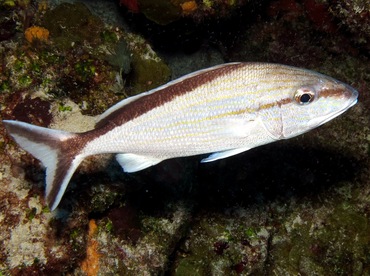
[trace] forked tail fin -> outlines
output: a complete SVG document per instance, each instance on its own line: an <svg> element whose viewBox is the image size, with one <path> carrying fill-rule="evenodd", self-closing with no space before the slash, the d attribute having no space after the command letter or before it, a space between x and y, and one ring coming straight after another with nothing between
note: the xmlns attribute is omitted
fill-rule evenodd
<svg viewBox="0 0 370 276"><path fill-rule="evenodd" d="M19 145L35 157L40 160L46 169L46 201L52 211L58 206L58 205L74 172L85 156L81 155L77 149L70 142L79 135L63 131L45 128L18 121L8 120L4 120L3 123L10 134Z"/></svg>

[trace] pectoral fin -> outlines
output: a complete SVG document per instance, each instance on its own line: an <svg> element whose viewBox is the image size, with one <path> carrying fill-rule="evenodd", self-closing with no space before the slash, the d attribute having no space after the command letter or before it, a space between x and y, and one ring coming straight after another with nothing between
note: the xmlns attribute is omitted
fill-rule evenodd
<svg viewBox="0 0 370 276"><path fill-rule="evenodd" d="M124 153L122 154L118 154L116 155L116 159L122 167L124 171L129 173L139 171L160 163L163 160L151 157L128 153Z"/></svg>
<svg viewBox="0 0 370 276"><path fill-rule="evenodd" d="M251 148L237 148L239 149L235 149L224 151L214 153L209 156L208 157L201 160L202 163L211 162L221 159L229 157L240 153L246 151L250 149Z"/></svg>
<svg viewBox="0 0 370 276"><path fill-rule="evenodd" d="M214 124L218 127L216 128L218 133L227 137L246 137L250 135L252 133L256 131L256 127L257 129L261 123L253 118L242 119L236 118L227 118L229 119L219 120L215 121Z"/></svg>

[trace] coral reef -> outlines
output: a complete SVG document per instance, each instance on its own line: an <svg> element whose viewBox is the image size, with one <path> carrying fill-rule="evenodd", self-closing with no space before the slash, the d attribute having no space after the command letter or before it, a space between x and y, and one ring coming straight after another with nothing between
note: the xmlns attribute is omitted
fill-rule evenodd
<svg viewBox="0 0 370 276"><path fill-rule="evenodd" d="M55 46L63 50L73 47L77 47L87 41L90 45L92 47L96 46L101 43L100 35L103 25L101 19L93 15L85 5L81 3L72 4L68 3L63 3L54 9L46 12L43 18L43 26L50 31Z"/></svg>
<svg viewBox="0 0 370 276"><path fill-rule="evenodd" d="M330 1L322 0L325 4L327 1L330 6L328 11L341 22L340 24L351 33L350 40L357 44L358 46L363 47L368 51L370 51L370 6L369 1L365 0L358 0L349 2L344 0L332 2Z"/></svg>
<svg viewBox="0 0 370 276"><path fill-rule="evenodd" d="M43 126L49 126L77 131L83 131L93 127L92 118L81 114L96 115L101 113L132 90L125 88L124 78L135 74L131 81L132 86L147 87L149 82L158 85L168 79L170 72L161 60L142 39L137 36L126 34L120 29L105 26L99 18L93 16L87 8L81 4L62 4L52 11L47 8L38 10L28 22L20 21L15 24L28 24L14 31L16 39L8 40L14 33L7 34L1 29L2 41L0 48L1 63L0 78L1 119L15 119ZM90 220L90 232L86 231L88 220L86 211L78 208L72 210L68 202L56 212L50 213L43 200L44 173L38 162L22 151L7 137L3 126L0 122L1 135L0 139L1 219L1 250L0 273L7 275L34 274L43 275L64 273L77 268L93 276L99 269L98 243L95 239L94 223ZM81 197L90 195L92 204L85 210L91 212L103 212L123 196L124 190L113 184L104 189L99 189L99 181L94 181L93 189L82 192ZM109 159L93 158L82 165L81 172L92 173L108 163ZM26 5L21 7L17 4L5 11L13 18L22 18L25 9L32 8ZM157 76L144 77L147 73L134 68L141 68L140 62L153 62L152 72L166 72ZM99 179L116 180L116 176L102 175ZM2 21L1 28L8 27L10 21ZM78 181L84 183L89 183L82 174ZM131 54L135 54L135 62L131 65ZM87 205L85 201L81 201L81 207ZM143 83L133 82L135 78ZM72 200L75 207L78 201ZM121 169L114 167L117 173Z"/></svg>
<svg viewBox="0 0 370 276"><path fill-rule="evenodd" d="M270 232L264 227L257 226L265 223L267 218L259 214L260 210L239 208L234 210L229 210L224 214L210 212L206 214L199 214L193 223L192 230L189 237L181 247L178 254L174 271L176 275L236 275L242 273L246 275L259 275L263 273L268 251Z"/></svg>
<svg viewBox="0 0 370 276"><path fill-rule="evenodd" d="M247 3L252 1L246 0L231 1L217 0L191 1L183 0L160 0L156 1L146 0L121 0L120 4L126 7L129 11L137 13L140 12L146 16L150 20L161 25L166 25L176 21L180 20L184 17L190 18L196 21L203 21L212 18L223 18L230 17L236 9L242 7Z"/></svg>
<svg viewBox="0 0 370 276"><path fill-rule="evenodd" d="M164 63L152 49L148 43L140 37L132 34L128 34L125 41L128 41L128 46L131 51L132 55L132 73L129 79L132 88L133 94L149 90L167 82L170 80L171 72L167 65Z"/></svg>
<svg viewBox="0 0 370 276"><path fill-rule="evenodd" d="M260 5L240 9L247 1L159 1L154 8L146 1L120 1L134 12L140 12L164 25L148 30L152 45L139 33L131 33L120 27L108 25L82 4L59 4L53 10L43 1L0 1L0 119L13 119L70 131L86 131L94 127L94 117L122 98L156 87L170 79L171 71L162 58L164 49L171 49L165 54L173 56L171 67L179 56L172 47L171 39L180 45L197 45L191 51L197 51L201 47L204 54L183 55L185 61L177 66L182 70L193 71L197 66L222 60L261 61L279 62L314 69L349 83L360 91L360 102L348 112L324 126L299 137L254 149L235 157L199 165L200 156L165 161L155 167L133 174L125 174L110 155L89 157L75 174L58 209L51 213L44 201L44 171L37 160L19 148L7 134L0 120L0 275L160 275L282 275L367 275L370 270L369 250L370 184L370 99L370 85L368 45L368 6L366 1L345 1L306 0L302 1L286 0L267 1ZM165 39L157 33L170 31L170 39ZM26 37L27 31L32 35L30 41ZM128 21L133 25L139 21Z"/></svg>

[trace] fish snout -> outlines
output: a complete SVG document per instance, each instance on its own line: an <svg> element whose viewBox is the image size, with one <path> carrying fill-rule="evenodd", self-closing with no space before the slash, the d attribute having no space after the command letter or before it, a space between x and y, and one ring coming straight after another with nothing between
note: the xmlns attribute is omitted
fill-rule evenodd
<svg viewBox="0 0 370 276"><path fill-rule="evenodd" d="M338 100L347 102L349 107L353 105L357 102L357 99L359 94L357 90L351 86L345 83L338 81L334 80L336 82L330 81L321 87L320 92L320 97L337 99Z"/></svg>
<svg viewBox="0 0 370 276"><path fill-rule="evenodd" d="M355 104L356 103L358 99L359 93L356 89L349 85L348 84L344 84L345 88L345 97Z"/></svg>

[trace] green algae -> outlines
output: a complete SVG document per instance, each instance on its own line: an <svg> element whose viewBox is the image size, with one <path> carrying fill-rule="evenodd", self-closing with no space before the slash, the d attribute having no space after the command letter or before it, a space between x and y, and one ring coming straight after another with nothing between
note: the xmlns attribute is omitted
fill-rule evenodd
<svg viewBox="0 0 370 276"><path fill-rule="evenodd" d="M80 80L84 82L89 81L93 78L96 72L96 67L94 64L94 60L92 59L83 59L74 64L74 70L77 76Z"/></svg>
<svg viewBox="0 0 370 276"><path fill-rule="evenodd" d="M10 82L9 80L3 80L0 84L0 92L4 92L9 91L10 87L11 87Z"/></svg>
<svg viewBox="0 0 370 276"><path fill-rule="evenodd" d="M290 274L305 274L318 273L321 275L354 275L359 275L358 272L368 268L370 264L366 259L367 253L367 245L370 241L368 223L369 225L369 219L360 214L348 200L343 202L338 202L328 209L322 208L311 214L312 217L315 212L318 218L310 217L303 218L299 223L292 224L287 233L281 232L275 237L271 253L274 261L274 270L283 271Z"/></svg>
<svg viewBox="0 0 370 276"><path fill-rule="evenodd" d="M90 211L96 213L101 213L105 211L122 197L122 190L121 192L113 187L110 187L106 185L94 185L91 190L91 192Z"/></svg>
<svg viewBox="0 0 370 276"><path fill-rule="evenodd" d="M33 217L34 219L37 213L37 209L36 208L32 208L28 210L27 213L27 217L30 221L31 219L32 221Z"/></svg>
<svg viewBox="0 0 370 276"><path fill-rule="evenodd" d="M184 258L186 259L181 259L177 265L174 275L179 276L186 276L190 275L199 276L206 275L207 273L207 269L205 265L199 260L201 259L193 258Z"/></svg>
<svg viewBox="0 0 370 276"><path fill-rule="evenodd" d="M255 229L252 227L248 227L245 231L245 235L246 235L248 239L252 239L257 238L257 233L256 229Z"/></svg>
<svg viewBox="0 0 370 276"><path fill-rule="evenodd" d="M100 34L101 39L103 43L108 43L115 44L119 41L118 40L116 33L110 30L103 30Z"/></svg>
<svg viewBox="0 0 370 276"><path fill-rule="evenodd" d="M85 245L85 239L86 235L85 230L83 227L77 227L79 228L74 228L70 230L69 237L69 243L71 247L72 251L81 253L82 252L83 252Z"/></svg>
<svg viewBox="0 0 370 276"><path fill-rule="evenodd" d="M64 104L65 103L60 103L58 107L58 110L62 112L71 111L72 111L72 107Z"/></svg>
<svg viewBox="0 0 370 276"><path fill-rule="evenodd" d="M112 221L108 219L106 224L105 225L105 229L108 233L111 232L112 232L114 226L113 225Z"/></svg>
<svg viewBox="0 0 370 276"><path fill-rule="evenodd" d="M12 61L10 61L11 66L5 69L4 76L2 83L4 84L3 88L4 90L13 89L22 89L29 88L36 84L40 82L40 74L41 62L37 60L36 56L30 55L25 55L25 52L17 51L14 56Z"/></svg>
<svg viewBox="0 0 370 276"><path fill-rule="evenodd" d="M10 0L1 0L0 2L0 6L11 7L15 7L16 5L16 1Z"/></svg>
<svg viewBox="0 0 370 276"><path fill-rule="evenodd" d="M266 241L265 230L257 230L257 228L244 222L236 217L226 219L224 215L216 214L208 215L206 217L200 216L197 223L193 224L191 234L181 249L182 254L178 258L174 270L174 275L199 275L203 275L207 274L212 275L236 275L240 273L257 273L260 271L264 253L261 253L265 250L263 245Z"/></svg>

